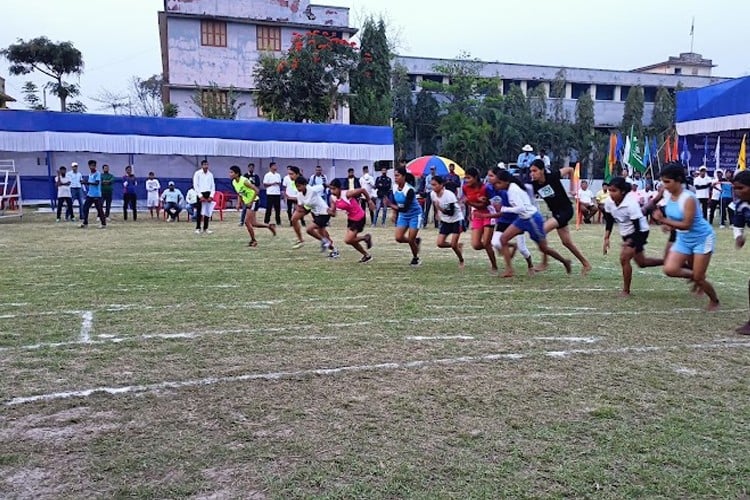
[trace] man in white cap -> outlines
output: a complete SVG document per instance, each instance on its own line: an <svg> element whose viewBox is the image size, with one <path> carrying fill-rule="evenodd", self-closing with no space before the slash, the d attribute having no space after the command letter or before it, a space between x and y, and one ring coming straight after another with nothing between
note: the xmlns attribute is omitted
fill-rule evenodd
<svg viewBox="0 0 750 500"><path fill-rule="evenodd" d="M168 188L162 193L161 198L165 213L169 216L168 222L172 222L176 221L182 209L182 205L185 200L180 190L175 187L175 183L172 181L168 181Z"/></svg>
<svg viewBox="0 0 750 500"><path fill-rule="evenodd" d="M530 183L529 172L531 164L535 158L532 146L527 144L522 147L522 153L518 155L517 162L517 167L521 178L524 183Z"/></svg>
<svg viewBox="0 0 750 500"><path fill-rule="evenodd" d="M85 195L84 194L82 181L83 181L82 173L78 169L78 162L71 162L71 169L72 171L67 174L70 179L70 183L71 197L74 204L77 199L78 203L79 219L83 220L83 208Z"/></svg>

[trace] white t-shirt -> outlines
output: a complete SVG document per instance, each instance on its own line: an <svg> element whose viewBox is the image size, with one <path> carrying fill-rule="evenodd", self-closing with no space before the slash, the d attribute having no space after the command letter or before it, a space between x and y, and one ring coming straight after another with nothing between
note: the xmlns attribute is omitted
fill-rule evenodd
<svg viewBox="0 0 750 500"><path fill-rule="evenodd" d="M308 185L304 194L300 191L296 191L297 203L303 206L306 210L310 210L315 215L328 215L328 205L323 198L322 195L324 191L324 187L319 185L313 186Z"/></svg>
<svg viewBox="0 0 750 500"><path fill-rule="evenodd" d="M147 179L145 183L146 190L149 195L153 196L154 194L158 194L158 193L160 189L160 183L157 179L153 178L155 179Z"/></svg>
<svg viewBox="0 0 750 500"><path fill-rule="evenodd" d="M708 199L709 195L710 187L713 182L712 178L706 177L701 177L699 176L694 178L693 182L696 192L696 196L700 199Z"/></svg>
<svg viewBox="0 0 750 500"><path fill-rule="evenodd" d="M590 205L593 204L594 194L590 189L582 190L584 189L579 189L577 196L578 200L582 203Z"/></svg>
<svg viewBox="0 0 750 500"><path fill-rule="evenodd" d="M298 192L295 183L288 174L283 178L282 184L285 189L285 196L289 199L294 199L298 197Z"/></svg>
<svg viewBox="0 0 750 500"><path fill-rule="evenodd" d="M376 193L374 188L375 184L375 178L368 173L363 175L360 179L360 186L367 191L368 195L372 198L374 198Z"/></svg>
<svg viewBox="0 0 750 500"><path fill-rule="evenodd" d="M71 198L71 188L70 184L66 184L64 185L58 185L57 190L57 198ZM66 183L70 183L70 179L68 176L62 177L59 174L56 178L56 184L58 180L62 182Z"/></svg>
<svg viewBox="0 0 750 500"><path fill-rule="evenodd" d="M275 185L266 186L266 191L267 195L280 195L281 193L280 187L277 183L281 184L282 178L278 172L274 173L269 171L269 172L265 174L263 178L263 182L264 186L268 184L273 184Z"/></svg>
<svg viewBox="0 0 750 500"><path fill-rule="evenodd" d="M548 155L545 154L543 157L539 155L536 155L535 159L540 159L544 162L545 168L546 168L551 166L551 161Z"/></svg>
<svg viewBox="0 0 750 500"><path fill-rule="evenodd" d="M186 194L185 198L187 203L193 205L198 202L198 193L194 190L196 189L190 188Z"/></svg>
<svg viewBox="0 0 750 500"><path fill-rule="evenodd" d="M625 197L620 205L616 205L612 199L608 198L604 203L604 210L612 216L618 225L621 236L627 236L631 235L636 231L632 220L638 220L641 232L649 231L649 227L646 218L643 214L636 193L630 192Z"/></svg>
<svg viewBox="0 0 750 500"><path fill-rule="evenodd" d="M430 194L431 198L433 204L440 207L442 209L448 208L451 203L453 203L455 207L454 215L448 215L443 212L439 212L440 221L447 223L453 223L458 222L464 219L463 212L461 206L458 202L456 195L448 189L443 189L442 195L438 196L433 190Z"/></svg>
<svg viewBox="0 0 750 500"><path fill-rule="evenodd" d="M70 187L73 188L82 188L82 176L81 172L77 172L69 171L66 176L70 178L71 183Z"/></svg>

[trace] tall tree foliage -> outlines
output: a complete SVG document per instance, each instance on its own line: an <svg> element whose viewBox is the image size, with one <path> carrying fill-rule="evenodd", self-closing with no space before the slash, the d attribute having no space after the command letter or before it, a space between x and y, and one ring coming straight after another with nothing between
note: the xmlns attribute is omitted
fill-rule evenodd
<svg viewBox="0 0 750 500"><path fill-rule="evenodd" d="M550 96L552 99L552 116L554 121L558 123L563 123L568 121L568 117L564 105L564 100L566 95L567 83L567 77L565 69L563 68L556 73L550 88Z"/></svg>
<svg viewBox="0 0 750 500"><path fill-rule="evenodd" d="M345 101L340 92L341 87L349 82L349 76L359 61L359 54L354 44L340 38L333 33L316 31L304 34L294 33L290 47L279 59L269 55L262 56L254 72L257 91L255 98L256 103L271 120L302 122L326 122L330 120L336 108Z"/></svg>
<svg viewBox="0 0 750 500"><path fill-rule="evenodd" d="M422 89L417 96L414 112L414 121L415 141L418 147L416 153L417 155L434 154L438 152L437 143L437 131L440 124L440 107L437 101L433 95L425 89Z"/></svg>
<svg viewBox="0 0 750 500"><path fill-rule="evenodd" d="M391 117L393 121L394 137L394 143L396 150L396 158L404 158L410 154L414 139L414 104L412 92L412 85L406 68L401 65L396 65L393 70L392 75L391 97L392 103Z"/></svg>
<svg viewBox="0 0 750 500"><path fill-rule="evenodd" d="M67 102L68 98L80 94L79 86L65 81L64 77L70 75L80 75L83 71L84 64L81 52L73 46L72 42L63 42L55 43L44 37L39 37L28 41L18 39L16 44L12 44L0 52L10 63L9 72L14 75L25 75L36 71L45 75L52 79L48 88L59 98L61 111L68 111Z"/></svg>
<svg viewBox="0 0 750 500"><path fill-rule="evenodd" d="M576 105L574 130L575 136L575 148L579 154L579 159L590 168L595 148L595 119L594 102L589 92L584 92L577 100Z"/></svg>
<svg viewBox="0 0 750 500"><path fill-rule="evenodd" d="M540 84L528 91L527 94L528 107L532 116L537 119L542 119L546 118L548 110L547 105L547 95L545 86Z"/></svg>
<svg viewBox="0 0 750 500"><path fill-rule="evenodd" d="M391 63L392 55L387 38L385 21L381 18L377 21L369 16L365 21L361 33L360 57L356 68L351 74L351 89L353 95L350 102L352 124L385 125L390 124L391 112Z"/></svg>
<svg viewBox="0 0 750 500"><path fill-rule="evenodd" d="M27 81L22 88L23 99L29 109L37 111L46 111L47 109L39 95L40 91L39 87L32 81Z"/></svg>
<svg viewBox="0 0 750 500"><path fill-rule="evenodd" d="M667 89L663 87L659 87L656 94L650 129L650 133L662 137L674 128L675 121L675 113L676 111L675 100Z"/></svg>
<svg viewBox="0 0 750 500"><path fill-rule="evenodd" d="M644 94L642 86L635 86L630 89L626 100L621 128L621 131L626 134L629 134L632 128L637 137L643 137Z"/></svg>
<svg viewBox="0 0 750 500"><path fill-rule="evenodd" d="M499 78L482 77L481 72L485 65L476 58L472 58L468 52L461 52L457 59L444 64L434 66L435 73L446 75L447 83L443 82L423 81L422 86L427 90L442 95L446 100L445 111L466 114L471 114L475 113L478 105L481 100L488 96L499 95Z"/></svg>
<svg viewBox="0 0 750 500"><path fill-rule="evenodd" d="M227 90L220 89L215 82L210 82L208 86L204 87L198 85L196 90L191 97L194 112L204 118L230 120L235 120L240 109L245 106L246 102L240 102L236 92L233 87Z"/></svg>

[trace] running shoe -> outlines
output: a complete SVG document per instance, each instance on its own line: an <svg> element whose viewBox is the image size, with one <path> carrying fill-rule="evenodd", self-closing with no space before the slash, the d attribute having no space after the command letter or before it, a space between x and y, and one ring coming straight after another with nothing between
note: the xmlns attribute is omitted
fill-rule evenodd
<svg viewBox="0 0 750 500"><path fill-rule="evenodd" d="M300 241L295 242L292 247L293 249L297 249L302 248L302 247L304 244L304 242L300 240Z"/></svg>
<svg viewBox="0 0 750 500"><path fill-rule="evenodd" d="M329 259L335 259L339 258L340 255L338 250L335 249L331 251L328 256Z"/></svg>
<svg viewBox="0 0 750 500"><path fill-rule="evenodd" d="M368 255L363 257L359 260L359 263L367 263L373 260L373 256L372 255Z"/></svg>
<svg viewBox="0 0 750 500"><path fill-rule="evenodd" d="M410 266L415 267L417 267L421 265L421 262L419 258L418 257L414 257L411 261Z"/></svg>
<svg viewBox="0 0 750 500"><path fill-rule="evenodd" d="M193 232L195 232L195 234L201 234L202 230L201 232L201 229L197 229Z"/></svg>
<svg viewBox="0 0 750 500"><path fill-rule="evenodd" d="M206 234L213 234L213 231L209 229L202 231Z"/></svg>
<svg viewBox="0 0 750 500"><path fill-rule="evenodd" d="M328 239L324 238L322 238L320 244L320 249L321 253L326 251L330 245L330 241Z"/></svg>

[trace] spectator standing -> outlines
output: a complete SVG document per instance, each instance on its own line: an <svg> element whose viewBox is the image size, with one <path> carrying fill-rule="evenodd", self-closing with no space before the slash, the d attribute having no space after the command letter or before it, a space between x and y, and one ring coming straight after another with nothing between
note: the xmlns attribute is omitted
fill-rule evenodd
<svg viewBox="0 0 750 500"><path fill-rule="evenodd" d="M101 222L100 229L106 228L106 219L102 208L101 189L101 175L97 170L97 164L95 160L90 160L88 163L90 173L87 180L83 180L81 184L88 186L87 196L84 203L82 223L80 227L84 229L88 227L88 218L91 205L96 206L97 214Z"/></svg>
<svg viewBox="0 0 750 500"><path fill-rule="evenodd" d="M277 170L277 165L275 162L271 162L269 166L270 171L264 175L263 184L266 189L266 210L264 218L264 222L268 224L271 217L271 211L275 209L275 218L277 227L281 225L280 212L281 208L281 187L282 179Z"/></svg>
<svg viewBox="0 0 750 500"><path fill-rule="evenodd" d="M543 161L545 169L549 170L551 166L551 162L550 157L546 154L546 150L544 149L540 149L539 154L533 159L539 159Z"/></svg>
<svg viewBox="0 0 750 500"><path fill-rule="evenodd" d="M55 181L57 188L57 205L56 222L61 222L62 205L66 203L66 210L65 221L74 220L73 213L73 209L70 184L71 185L70 178L66 175L67 171L66 166L61 166L58 171Z"/></svg>
<svg viewBox="0 0 750 500"><path fill-rule="evenodd" d="M431 206L432 208L432 181L436 175L436 171L435 167L430 167L429 173L424 178L424 219L423 227L427 227ZM433 215L434 227L438 228L440 218L436 209Z"/></svg>
<svg viewBox="0 0 750 500"><path fill-rule="evenodd" d="M247 211L250 210L254 212L257 212L259 206L261 181L259 175L255 173L255 166L252 162L247 165L248 171L242 176L248 180L256 187L257 195L253 200L252 206L248 207L244 202L242 197L238 195L238 202L241 204L242 208L239 225L243 226L245 222Z"/></svg>
<svg viewBox="0 0 750 500"><path fill-rule="evenodd" d="M198 201L195 206L197 219L195 233L201 235L201 219L203 224L202 233L207 234L213 233L209 229L209 223L213 208L213 197L215 193L215 183L213 174L209 171L209 163L206 159L201 162L201 168L194 173L193 180L193 187L198 194Z"/></svg>
<svg viewBox="0 0 750 500"><path fill-rule="evenodd" d="M147 204L152 220L154 217L154 209L156 212L156 218L159 219L159 200L160 202L159 192L161 188L159 180L155 178L154 172L149 172L145 185L147 193Z"/></svg>
<svg viewBox="0 0 750 500"><path fill-rule="evenodd" d="M720 183L721 195L720 203L721 209L721 215L720 228L726 228L727 219L730 224L733 217L732 203L733 201L733 176L731 171L726 171L724 178Z"/></svg>
<svg viewBox="0 0 750 500"><path fill-rule="evenodd" d="M698 176L694 178L693 184L695 188L695 192L701 207L702 214L704 219L708 220L708 208L712 181L706 174L706 166L701 166L699 169Z"/></svg>
<svg viewBox="0 0 750 500"><path fill-rule="evenodd" d="M106 164L102 166L103 171L101 175L102 183L102 199L104 208L105 218L110 221L110 214L112 202L115 179L114 175L110 173L110 166Z"/></svg>
<svg viewBox="0 0 750 500"><path fill-rule="evenodd" d="M136 190L139 182L133 172L132 166L128 165L125 169L125 175L123 178L123 208L124 220L127 221L128 217L128 208L132 208L133 222L137 221L137 197Z"/></svg>
<svg viewBox="0 0 750 500"><path fill-rule="evenodd" d="M449 167L449 173L445 177L445 187L454 194L458 194L458 190L461 186L461 178L455 172L455 164L450 163L448 169Z"/></svg>
<svg viewBox="0 0 750 500"><path fill-rule="evenodd" d="M361 188L364 189L368 196L369 200L373 200L376 198L375 185L375 179L369 172L369 167L366 165L361 168L363 173L359 180ZM371 223L374 223L374 211L372 207L374 207L374 203L371 204L363 195L360 199L360 205L363 210L368 210L370 214Z"/></svg>
<svg viewBox="0 0 750 500"><path fill-rule="evenodd" d="M380 214L381 208L383 212L382 219L382 225L385 226L387 211L387 201L392 191L392 181L388 174L388 170L386 166L381 169L381 175L375 179L376 203L375 217L372 222L372 226L375 227Z"/></svg>
<svg viewBox="0 0 750 500"><path fill-rule="evenodd" d="M70 181L71 196L74 203L77 199L78 205L79 219L83 219L83 210L84 196L82 180L83 180L83 175L78 171L78 162L71 162L71 170L68 174Z"/></svg>

